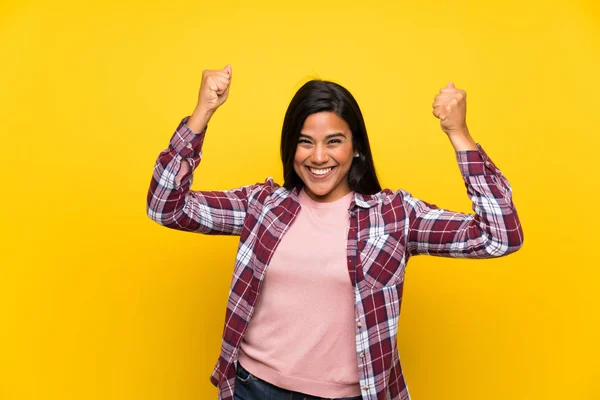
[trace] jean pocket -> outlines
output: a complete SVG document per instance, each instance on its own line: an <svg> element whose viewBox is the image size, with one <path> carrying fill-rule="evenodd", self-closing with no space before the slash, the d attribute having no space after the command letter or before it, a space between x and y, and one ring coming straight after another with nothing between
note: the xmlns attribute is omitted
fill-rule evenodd
<svg viewBox="0 0 600 400"><path fill-rule="evenodd" d="M247 385L250 381L255 380L254 376L251 373L241 366L241 365L238 361L236 369L236 378L243 384Z"/></svg>

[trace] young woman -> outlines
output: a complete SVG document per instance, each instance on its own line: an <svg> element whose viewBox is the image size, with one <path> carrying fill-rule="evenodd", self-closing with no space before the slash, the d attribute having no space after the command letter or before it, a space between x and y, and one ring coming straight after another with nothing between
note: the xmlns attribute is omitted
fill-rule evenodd
<svg viewBox="0 0 600 400"><path fill-rule="evenodd" d="M220 356L211 378L222 399L343 399L391 400L410 399L399 360L396 337L406 265L409 257L420 254L464 258L488 258L508 255L522 247L523 233L511 196L509 183L480 146L473 141L467 129L465 92L450 84L434 97L433 112L453 147L475 214L454 213L420 200L403 190L382 190L376 176L365 125L357 102L346 89L332 82L316 80L307 82L294 96L285 115L280 148L285 182L282 187L271 180L229 191L190 191L192 173L200 162L208 121L228 97L232 73L230 65L221 70L204 70L196 110L180 122L167 149L158 156L147 200L147 215L159 224L175 229L208 234L240 235L240 240L229 297Z"/></svg>

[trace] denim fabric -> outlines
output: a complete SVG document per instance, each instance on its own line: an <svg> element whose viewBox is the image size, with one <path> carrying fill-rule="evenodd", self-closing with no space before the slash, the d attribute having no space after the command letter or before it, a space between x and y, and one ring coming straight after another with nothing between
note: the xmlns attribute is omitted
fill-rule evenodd
<svg viewBox="0 0 600 400"><path fill-rule="evenodd" d="M256 377L242 367L240 363L237 363L234 396L234 400L325 400L326 398L319 397L291 391L278 387ZM362 400L362 396L351 397L337 398L332 400Z"/></svg>

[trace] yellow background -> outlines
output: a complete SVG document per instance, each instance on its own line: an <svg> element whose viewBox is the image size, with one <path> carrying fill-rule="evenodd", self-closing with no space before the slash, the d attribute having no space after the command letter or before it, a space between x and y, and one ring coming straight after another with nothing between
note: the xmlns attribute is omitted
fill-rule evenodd
<svg viewBox="0 0 600 400"><path fill-rule="evenodd" d="M502 260L474 261L419 257L409 262L399 333L400 355L413 400L538 399L600 399L598 211L600 5L595 1L516 1L322 2L171 1L45 2L3 0L0 10L0 128L2 143L0 310L0 399L216 399L216 391L208 379L217 358L237 238L207 237L165 229L146 218L145 199L155 159L180 121L195 106L202 70L234 66L230 99L214 116L205 144L205 157L196 175L194 189L229 189L273 177L280 182L279 138L284 112L294 92L310 77L336 80L356 95L364 113L380 178L385 187L402 188L441 207L471 212L450 144L430 111L434 95L450 80L468 92L468 121L471 132L511 181L526 237L523 250Z"/></svg>

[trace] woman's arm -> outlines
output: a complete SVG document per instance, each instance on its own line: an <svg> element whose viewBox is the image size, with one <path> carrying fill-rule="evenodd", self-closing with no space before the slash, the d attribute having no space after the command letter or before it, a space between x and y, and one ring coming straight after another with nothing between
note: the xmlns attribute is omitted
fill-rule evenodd
<svg viewBox="0 0 600 400"><path fill-rule="evenodd" d="M467 189L468 196L472 201L475 214L464 214L441 209L432 204L417 199L402 190L408 221L407 249L410 254L425 254L454 257L482 258L503 256L518 250L523 245L523 231L512 198L512 190L508 181L483 150L471 137L466 122L466 93L462 90L456 89L451 81L446 88L442 88L432 104L434 116L440 119L441 128L447 135L456 153L457 161Z"/></svg>
<svg viewBox="0 0 600 400"><path fill-rule="evenodd" d="M456 152L459 167L475 214L466 214L443 209L414 197L409 192L399 191L403 198L406 211L408 228L407 241L407 250L411 255L422 254L462 258L487 258L504 256L514 252L522 247L524 237L522 227L512 199L512 190L510 184L487 155L481 146L477 145L478 150L465 150Z"/></svg>
<svg viewBox="0 0 600 400"><path fill-rule="evenodd" d="M228 96L231 78L231 68L228 64L223 70L204 70L197 105L193 114L181 121L170 141L168 149L160 153L156 162L147 198L147 214L154 221L169 228L211 234L240 234L248 205L248 200L255 185L229 191L190 191L192 180L192 174L202 159L202 147L208 124L216 109L224 103Z"/></svg>
<svg viewBox="0 0 600 400"><path fill-rule="evenodd" d="M185 117L180 123L170 141L169 147L158 155L155 166L147 197L147 215L154 221L167 227L180 230L211 234L224 234L239 235L241 230L253 186L249 186L229 191L191 191L193 172L200 162L202 154L201 150L206 128L203 128L197 136L188 126L189 117Z"/></svg>

